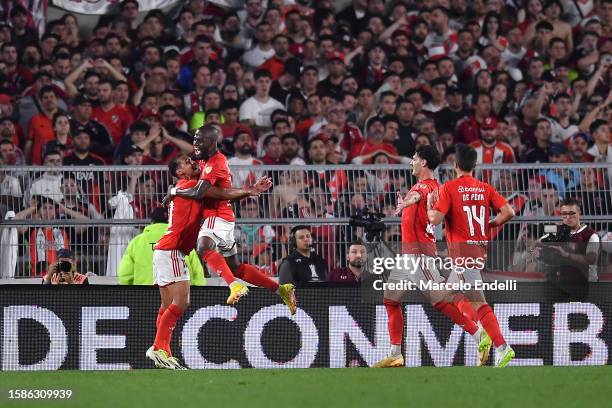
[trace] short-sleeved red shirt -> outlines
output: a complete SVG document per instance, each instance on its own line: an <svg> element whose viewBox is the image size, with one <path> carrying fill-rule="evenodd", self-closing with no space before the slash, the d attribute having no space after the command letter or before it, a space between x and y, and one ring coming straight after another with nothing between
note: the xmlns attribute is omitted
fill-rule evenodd
<svg viewBox="0 0 612 408"><path fill-rule="evenodd" d="M199 165L201 174L200 180L206 180L213 186L225 189L231 188L232 184L232 179L227 158L219 150L206 161L200 161ZM230 222L234 222L235 220L233 209L229 200L218 200L205 198L203 204L203 218L218 217Z"/></svg>
<svg viewBox="0 0 612 408"><path fill-rule="evenodd" d="M413 186L410 191L420 194L421 198L419 202L403 209L401 221L402 243L402 252L405 254L423 254L431 256L435 256L436 251L433 227L428 221L427 210L427 198L428 194L439 189L439 184L437 180L433 179L429 179L420 181Z"/></svg>
<svg viewBox="0 0 612 408"><path fill-rule="evenodd" d="M112 138L115 145L118 145L125 134L134 121L134 119L131 113L127 108L117 105L108 111L104 111L101 107L97 107L92 110L92 119L96 120L105 126Z"/></svg>
<svg viewBox="0 0 612 408"><path fill-rule="evenodd" d="M497 212L507 201L490 185L470 176L462 176L444 184L439 191L439 198L433 208L445 215L446 237L449 247L449 254L453 257L485 257L489 236L490 207Z"/></svg>
<svg viewBox="0 0 612 408"><path fill-rule="evenodd" d="M168 222L168 230L160 239L153 249L164 250L179 250L185 255L189 254L195 247L200 226L202 206L200 201L176 196L173 199L169 207ZM182 179L177 183L176 187L182 189L192 188L197 184L198 180L188 179Z"/></svg>

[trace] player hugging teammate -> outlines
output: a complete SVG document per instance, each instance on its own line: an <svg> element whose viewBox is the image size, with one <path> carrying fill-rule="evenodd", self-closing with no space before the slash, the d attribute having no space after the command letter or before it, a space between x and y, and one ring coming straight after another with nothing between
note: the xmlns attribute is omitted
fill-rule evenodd
<svg viewBox="0 0 612 408"><path fill-rule="evenodd" d="M402 253L417 259L409 264L414 266L414 270L394 268L389 277L390 282L398 282L411 279L420 288L424 282L441 283L444 279L432 261L436 254L433 226L445 221L446 237L453 265L463 265L466 257L485 259L488 239L490 229L502 225L514 216L514 210L493 187L474 178L473 174L477 159L476 150L460 143L456 148L456 178L440 186L432 174L440 162L439 153L431 146L421 146L413 156L413 173L419 180L404 197L398 196L397 214L402 213ZM496 345L497 356L495 364L498 368L506 366L514 356L514 352L506 343L493 310L487 303L482 290L471 290L466 293L469 303L460 301L456 293L449 291L431 290L423 293L435 308L461 327L473 337L478 347L478 367L486 364L492 343ZM372 367L379 368L404 366L404 360L401 350L404 326L403 314L400 303L405 291L385 290L384 303L387 311L391 348L387 356ZM473 284L478 280L482 281L481 269L453 268L447 282L452 283L463 281ZM490 207L498 214L489 222ZM466 191L478 191L477 194L461 194Z"/></svg>
<svg viewBox="0 0 612 408"><path fill-rule="evenodd" d="M160 288L161 304L157 319L157 332L154 344L145 354L160 368L184 369L171 353L170 344L173 329L189 304L189 275L183 259L194 247L208 270L216 273L230 286L230 293L226 304L233 305L248 293L248 288L238 281L236 277L256 286L263 287L279 295L292 315L296 313L297 305L294 286L290 284L280 285L268 277L255 266L238 262L234 235L235 218L230 201L250 197L257 197L272 186L271 178L263 177L253 186L243 189L231 188L232 180L227 159L217 148L219 129L211 125L204 125L195 132L193 145L195 162L186 156L178 156L169 165L170 173L180 180L164 199L164 204L169 204L169 224L168 231L155 246L153 263L154 283Z"/></svg>

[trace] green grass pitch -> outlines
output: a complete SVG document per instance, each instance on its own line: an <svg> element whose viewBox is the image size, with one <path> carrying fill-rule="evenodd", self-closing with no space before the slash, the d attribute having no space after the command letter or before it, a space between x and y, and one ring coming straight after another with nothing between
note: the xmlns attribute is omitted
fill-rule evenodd
<svg viewBox="0 0 612 408"><path fill-rule="evenodd" d="M313 407L478 407L516 407L520 408L535 407L610 407L612 403L612 367L509 367L504 369L455 367L451 368L354 369L222 370L200 370L182 371L150 370L114 371L0 372L0 407L6 407L116 407L219 408L229 406L250 408L259 407ZM9 401L8 389L72 389L73 399L66 401Z"/></svg>

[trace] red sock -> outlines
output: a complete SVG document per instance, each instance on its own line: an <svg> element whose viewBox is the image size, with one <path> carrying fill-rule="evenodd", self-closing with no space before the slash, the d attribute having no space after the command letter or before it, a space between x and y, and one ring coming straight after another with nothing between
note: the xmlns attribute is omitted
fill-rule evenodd
<svg viewBox="0 0 612 408"><path fill-rule="evenodd" d="M256 286L266 288L272 292L276 292L278 290L279 284L270 278L262 272L256 267L250 264L242 263L236 272L236 277L241 279Z"/></svg>
<svg viewBox="0 0 612 408"><path fill-rule="evenodd" d="M222 255L217 252L213 250L209 250L204 253L203 257L203 261L207 264L207 269L214 271L218 275L229 285L236 280L225 260Z"/></svg>
<svg viewBox="0 0 612 408"><path fill-rule="evenodd" d="M491 338L495 346L498 347L504 345L506 342L502 334L496 317L493 311L489 305L485 304L479 308L477 312L479 320L484 328Z"/></svg>
<svg viewBox="0 0 612 408"><path fill-rule="evenodd" d="M443 301L440 301L434 305L434 308L444 314L452 320L456 324L460 326L467 332L472 335L479 329L475 322L471 320L460 311L454 304Z"/></svg>
<svg viewBox="0 0 612 408"><path fill-rule="evenodd" d="M164 349L171 357L170 343L173 331L175 327L176 323L183 313L183 310L174 304L171 304L166 310L160 320L160 324L158 328L154 344L154 350Z"/></svg>
<svg viewBox="0 0 612 408"><path fill-rule="evenodd" d="M384 299L383 303L385 305L388 317L388 328L390 339L392 345L402 345L404 323L404 319L400 303L395 301Z"/></svg>
<svg viewBox="0 0 612 408"><path fill-rule="evenodd" d="M472 307L470 301L463 295L460 294L455 296L453 303L467 318L477 323L478 321L476 313Z"/></svg>
<svg viewBox="0 0 612 408"><path fill-rule="evenodd" d="M158 329L160 325L160 321L166 309L162 306L160 306L157 317L156 322L156 328Z"/></svg>

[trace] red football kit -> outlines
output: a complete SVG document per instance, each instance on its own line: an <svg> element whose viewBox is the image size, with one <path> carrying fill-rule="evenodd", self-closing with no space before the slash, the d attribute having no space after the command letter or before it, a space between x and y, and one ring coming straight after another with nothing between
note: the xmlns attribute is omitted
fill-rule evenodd
<svg viewBox="0 0 612 408"><path fill-rule="evenodd" d="M199 161L200 171L200 180L206 180L213 186L225 189L232 188L232 179L227 158L220 152L218 151L207 160L203 160ZM234 222L235 220L233 209L229 200L219 200L206 198L203 203L203 211L202 215L204 219L212 217L218 217L229 222Z"/></svg>
<svg viewBox="0 0 612 408"><path fill-rule="evenodd" d="M405 254L423 254L434 257L436 253L435 239L433 227L428 221L427 212L427 198L428 194L439 189L439 182L434 179L427 179L416 183L409 191L419 193L421 198L419 202L403 209L401 220L402 246L402 252Z"/></svg>
<svg viewBox="0 0 612 408"><path fill-rule="evenodd" d="M202 205L200 201L175 196L169 207L168 230L162 237L155 246L154 249L159 250L180 250L184 255L188 255L195 247L200 227L202 209ZM182 189L192 188L197 184L198 180L190 179L182 179L177 183L176 187Z"/></svg>
<svg viewBox="0 0 612 408"><path fill-rule="evenodd" d="M464 257L486 257L486 248L488 243L490 210L491 206L497 213L502 206L506 204L506 200L490 185L480 181L471 176L462 176L444 184L439 191L439 198L433 208L445 215L446 233L446 238L449 245L449 253L453 258Z"/></svg>

